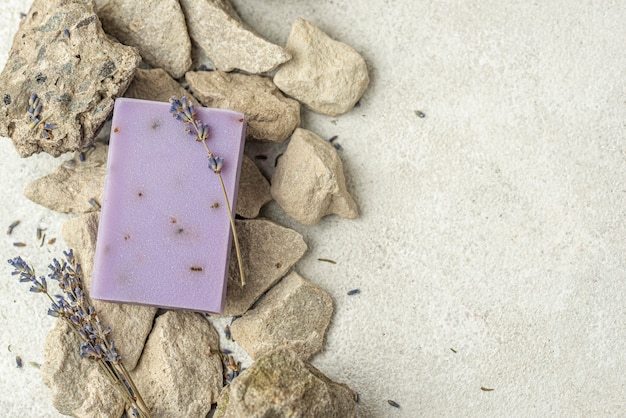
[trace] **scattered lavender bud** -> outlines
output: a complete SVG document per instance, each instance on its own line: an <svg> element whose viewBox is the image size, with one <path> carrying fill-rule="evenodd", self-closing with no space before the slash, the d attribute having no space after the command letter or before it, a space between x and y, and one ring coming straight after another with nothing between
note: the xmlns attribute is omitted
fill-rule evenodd
<svg viewBox="0 0 626 418"><path fill-rule="evenodd" d="M400 405L396 402L392 400L387 400L387 403L393 407L398 408L400 408Z"/></svg>
<svg viewBox="0 0 626 418"><path fill-rule="evenodd" d="M17 221L12 222L9 226L7 230L7 235L10 235L12 233L14 228L20 224L20 220L15 220Z"/></svg>
<svg viewBox="0 0 626 418"><path fill-rule="evenodd" d="M21 357L20 356L16 356L15 358L16 362L16 367L18 368L22 368L23 366L23 362Z"/></svg>
<svg viewBox="0 0 626 418"><path fill-rule="evenodd" d="M360 291L359 289L353 289L349 291L348 290L347 295L353 296L351 295L355 295L361 292Z"/></svg>

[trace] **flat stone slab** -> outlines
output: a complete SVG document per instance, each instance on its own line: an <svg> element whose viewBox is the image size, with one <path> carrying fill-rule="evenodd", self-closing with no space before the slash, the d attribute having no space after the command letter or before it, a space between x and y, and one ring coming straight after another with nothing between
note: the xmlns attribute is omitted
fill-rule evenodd
<svg viewBox="0 0 626 418"><path fill-rule="evenodd" d="M43 381L50 388L53 405L61 414L87 418L111 416L118 417L123 413L125 401L106 376L96 362L81 357L79 347L83 341L66 322L59 319L52 330L47 335L44 350L44 362L40 368Z"/></svg>
<svg viewBox="0 0 626 418"><path fill-rule="evenodd" d="M97 13L102 22L104 30L126 45L136 47L146 63L155 68L162 68L175 78L181 78L191 65L191 44L182 10L177 0L96 0Z"/></svg>
<svg viewBox="0 0 626 418"><path fill-rule="evenodd" d="M238 69L254 74L271 71L292 57L283 48L267 41L247 27L227 0L179 0L185 15L190 37L212 61L218 70L227 71Z"/></svg>
<svg viewBox="0 0 626 418"><path fill-rule="evenodd" d="M279 160L271 181L271 194L287 214L302 224L309 225L317 224L322 217L332 213L343 217L352 219L358 217L358 209L356 203L347 190L343 170L343 165L335 148L331 144L312 132L298 127L294 133L285 152Z"/></svg>
<svg viewBox="0 0 626 418"><path fill-rule="evenodd" d="M153 69L137 69L133 79L123 97L156 101L167 102L173 96L180 98L184 96L196 105L200 105L198 101L164 70L159 68Z"/></svg>
<svg viewBox="0 0 626 418"><path fill-rule="evenodd" d="M256 300L286 274L290 269L306 252L307 246L302 237L298 232L282 226L268 220L258 219L260 220L236 220L236 227L238 233L246 278L246 285L241 287L236 255L234 250L231 251L231 257L229 269L229 278L223 316L231 316L242 315L253 305Z"/></svg>
<svg viewBox="0 0 626 418"><path fill-rule="evenodd" d="M35 0L15 36L8 60L0 78L0 135L11 137L19 154L24 158L40 151L56 156L80 149L91 143L112 111L115 97L121 96L127 87L141 58L135 49L112 41L103 31L91 1L81 0L70 2L59 0ZM42 122L34 128L30 128L29 99L33 93L39 97L41 107L39 117ZM45 124L55 124L56 128L44 131Z"/></svg>
<svg viewBox="0 0 626 418"><path fill-rule="evenodd" d="M231 74L220 71L187 72L186 79L192 92L204 106L235 110L244 113L247 118L247 139L258 141L281 142L287 139L300 124L300 104L295 100L285 97L269 78L254 75L238 74Z"/></svg>
<svg viewBox="0 0 626 418"><path fill-rule="evenodd" d="M244 155L243 160L240 178L236 210L237 214L245 218L256 218L259 214L260 208L273 199L270 193L270 184L250 158Z"/></svg>
<svg viewBox="0 0 626 418"><path fill-rule="evenodd" d="M55 172L40 178L28 184L24 190L24 195L33 202L59 212L80 214L94 211L98 209L89 199L94 199L97 204L102 203L102 196L108 151L108 145L95 143L92 151L87 154L83 153L83 162L79 154L73 158L62 163Z"/></svg>
<svg viewBox="0 0 626 418"><path fill-rule="evenodd" d="M156 318L154 327L147 342L139 364L131 374L138 389L149 408L153 417L176 417L205 418L211 409L211 404L216 402L223 385L223 376L222 361L219 353L219 335L205 317L197 313L178 311L169 311Z"/></svg>
<svg viewBox="0 0 626 418"><path fill-rule="evenodd" d="M344 43L334 40L314 25L306 20L298 18L292 25L292 29L287 41L286 49L292 55L293 59L280 67L274 78L274 83L285 93L298 100L306 107L316 112L333 116L342 114L353 108L369 84L369 77L366 63L358 52Z"/></svg>
<svg viewBox="0 0 626 418"><path fill-rule="evenodd" d="M235 320L230 328L234 339L254 360L266 353L282 346L287 346L303 359L307 359L322 349L324 336L333 312L333 302L331 296L325 291L314 285L295 272L291 272L276 285L268 291L255 308L248 311L240 318Z"/></svg>
<svg viewBox="0 0 626 418"><path fill-rule="evenodd" d="M352 418L356 416L355 392L346 385L332 381L312 365L299 358L298 354L288 349L278 349L263 356L243 372L226 387L220 396L214 418L249 418L272 417L333 418Z"/></svg>

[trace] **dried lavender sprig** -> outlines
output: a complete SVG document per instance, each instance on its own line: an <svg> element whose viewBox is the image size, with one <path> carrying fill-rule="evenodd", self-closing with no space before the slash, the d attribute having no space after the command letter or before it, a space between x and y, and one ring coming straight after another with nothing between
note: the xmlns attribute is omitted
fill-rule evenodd
<svg viewBox="0 0 626 418"><path fill-rule="evenodd" d="M185 128L186 132L195 137L197 142L202 142L207 152L207 156L209 161L209 168L218 176L223 193L230 221L239 269L242 288L246 284L239 242L232 211L221 172L224 163L224 159L213 154L206 142L209 137L209 126L198 119L194 105L184 96L180 99L173 96L170 99L171 108L170 112L175 119L181 122L185 125L190 125Z"/></svg>
<svg viewBox="0 0 626 418"><path fill-rule="evenodd" d="M130 404L143 417L151 417L148 407L143 400L116 350L114 341L106 338L111 331L109 327L103 326L94 308L86 303L82 282L82 270L73 255L73 251L64 252L65 260L62 264L55 258L49 266L50 271L48 278L58 283L59 288L63 291L63 295L51 295L48 291L47 283L45 277L41 276L37 279L34 269L19 256L7 261L14 269L11 275L18 275L20 282L28 282L32 283L30 290L37 293L43 293L51 300L51 307L48 311L49 315L65 320L84 342L80 346L81 357L94 359L109 378L111 382Z"/></svg>

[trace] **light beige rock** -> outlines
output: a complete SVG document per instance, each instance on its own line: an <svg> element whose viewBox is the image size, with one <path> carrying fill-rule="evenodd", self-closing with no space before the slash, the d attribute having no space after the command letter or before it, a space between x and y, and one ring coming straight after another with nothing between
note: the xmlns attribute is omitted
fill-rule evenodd
<svg viewBox="0 0 626 418"><path fill-rule="evenodd" d="M157 68L155 69L137 69L133 80L124 95L123 97L166 102L169 102L170 97L175 96L178 98L185 96L196 105L200 103L176 81L172 78L163 69Z"/></svg>
<svg viewBox="0 0 626 418"><path fill-rule="evenodd" d="M300 359L296 353L288 349L277 349L260 358L224 389L220 397L214 418L251 418L274 417L323 418L355 418L355 393L347 385L334 382L310 364Z"/></svg>
<svg viewBox="0 0 626 418"><path fill-rule="evenodd" d="M203 71L201 72L190 72L186 73L186 79L192 92L204 106L235 110L244 113L247 118L247 139L262 141L283 142L300 125L300 106L297 101L285 97L272 82L269 78L254 75L236 74L231 74L220 71L209 72Z"/></svg>
<svg viewBox="0 0 626 418"><path fill-rule="evenodd" d="M223 384L223 374L221 357L214 351L219 351L219 336L215 330L201 314L179 311L168 311L156 319L154 327L145 346L144 352L137 367L131 374L139 390L151 411L153 417L168 417L205 418L211 408L211 404L216 401Z"/></svg>
<svg viewBox="0 0 626 418"><path fill-rule="evenodd" d="M96 417L118 417L122 414L125 401L94 361L80 357L79 348L82 341L70 327L67 323L59 319L47 336L44 351L44 362L41 366L41 372L44 383L51 389L51 397L54 406L61 414L87 418Z"/></svg>
<svg viewBox="0 0 626 418"><path fill-rule="evenodd" d="M114 98L121 96L128 86L141 59L135 48L125 46L109 39L102 29L91 0L35 0L15 36L8 60L0 78L0 84L3 90L3 99L0 103L0 136L11 136L19 154L24 157L40 152L46 152L54 156L81 149L94 140L98 132L113 110ZM42 106L40 116L46 123L58 125L56 129L50 130L51 139L45 139L40 128L30 129L29 98L33 93L38 95Z"/></svg>
<svg viewBox="0 0 626 418"><path fill-rule="evenodd" d="M146 306L114 303L92 299L91 302L103 323L112 329L110 336L115 342L116 347L127 369L132 371L136 366L153 323L157 308ZM66 243L74 250L75 257L81 265L83 272L83 279L85 290L88 295L91 284L91 280L99 220L99 212L93 212L69 220L62 228L62 234Z"/></svg>
<svg viewBox="0 0 626 418"><path fill-rule="evenodd" d="M191 44L182 10L177 0L141 0L137 1L117 0L96 0L96 9L105 31L127 45L136 47L146 63L153 67L162 68L175 78L181 78L191 65Z"/></svg>
<svg viewBox="0 0 626 418"><path fill-rule="evenodd" d="M306 252L307 246L300 234L293 230L286 228L267 220L236 220L236 226L239 238L247 284L241 288L237 260L234 249L231 252L226 300L223 315L228 316L242 315L253 305L255 301L289 271L289 270Z"/></svg>
<svg viewBox="0 0 626 418"><path fill-rule="evenodd" d="M293 23L291 32L288 38L286 48L293 58L279 69L274 78L274 83L285 93L298 100L306 107L316 112L333 116L340 115L352 109L364 92L369 83L369 79L367 66L361 55L351 47L343 43L332 39L322 31L311 23L299 18Z"/></svg>
<svg viewBox="0 0 626 418"><path fill-rule="evenodd" d="M257 217L262 206L272 200L269 182L265 178L252 160L248 157L244 155L243 159L237 200L236 213L245 218L253 218Z"/></svg>
<svg viewBox="0 0 626 418"><path fill-rule="evenodd" d="M270 43L248 28L243 23L230 3L226 0L179 0L186 18L189 34L192 39L212 61L218 70L228 71L239 69L251 73L261 73L270 71L292 57L281 47Z"/></svg>
<svg viewBox="0 0 626 418"><path fill-rule="evenodd" d="M342 163L334 147L329 143L310 131L298 128L294 133L285 152L279 160L271 182L271 194L287 214L299 222L306 225L315 225L324 215L335 214L347 218L358 218L358 211L356 203L347 191Z"/></svg>
<svg viewBox="0 0 626 418"><path fill-rule="evenodd" d="M66 213L87 213L98 209L88 202L93 199L101 204L105 176L108 146L100 143L94 143L95 148L90 154L85 156L85 161L81 162L78 155L60 165L55 172L40 178L28 184L24 190L24 195L33 202L59 212Z"/></svg>
<svg viewBox="0 0 626 418"><path fill-rule="evenodd" d="M326 292L306 280L296 272L292 272L284 278L267 293L255 308L248 311L240 318L234 321L231 328L233 339L254 359L281 346L287 346L303 359L307 359L319 351L323 347L324 336L333 312L333 304L331 296Z"/></svg>

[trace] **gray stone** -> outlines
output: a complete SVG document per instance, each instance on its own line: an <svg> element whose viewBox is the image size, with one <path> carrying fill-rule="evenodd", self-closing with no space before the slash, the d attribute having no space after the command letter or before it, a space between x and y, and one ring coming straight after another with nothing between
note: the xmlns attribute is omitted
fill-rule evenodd
<svg viewBox="0 0 626 418"><path fill-rule="evenodd" d="M140 357L147 337L150 332L157 309L153 307L127 304L114 303L92 299L91 302L103 323L112 328L110 336L115 342L116 347L127 369L133 371ZM88 295L91 284L91 280L99 220L99 212L92 212L69 220L62 228L62 234L67 245L74 250L75 257L81 265L83 273L83 279L85 290Z"/></svg>
<svg viewBox="0 0 626 418"><path fill-rule="evenodd" d="M130 85L123 97L166 102L169 102L170 97L175 96L179 98L185 96L196 105L200 103L176 81L172 78L162 69L138 69Z"/></svg>
<svg viewBox="0 0 626 418"><path fill-rule="evenodd" d="M325 334L333 312L333 304L331 296L326 292L306 280L296 272L292 272L271 289L256 306L234 322L231 327L233 339L254 359L281 346L287 346L303 359L307 359L322 349Z"/></svg>
<svg viewBox="0 0 626 418"><path fill-rule="evenodd" d="M138 1L116 0L96 0L97 13L102 22L104 30L115 37L121 42L127 45L136 47L146 63L157 68L162 68L175 78L181 78L191 65L191 44L182 10L177 0L144 0Z"/></svg>
<svg viewBox="0 0 626 418"><path fill-rule="evenodd" d="M80 358L79 348L82 341L66 322L59 319L47 336L44 351L44 362L41 366L41 372L44 383L51 389L51 396L54 407L62 414L77 417L119 417L123 412L125 401L94 360Z"/></svg>
<svg viewBox="0 0 626 418"><path fill-rule="evenodd" d="M213 62L217 69L227 71L238 69L251 73L259 73L271 71L291 57L282 47L270 43L251 30L243 23L230 3L226 0L179 0L186 18L189 34L191 38Z"/></svg>
<svg viewBox="0 0 626 418"><path fill-rule="evenodd" d="M90 154L85 156L85 161L81 162L78 154L73 158L62 163L55 172L38 179L28 184L24 190L24 195L33 202L59 212L66 213L85 213L99 209L88 202L93 198L97 203L102 203L102 194L104 183L108 150L108 146L100 143L94 143L95 148Z"/></svg>
<svg viewBox="0 0 626 418"><path fill-rule="evenodd" d="M104 32L90 0L35 0L15 36L8 60L0 78L0 94L5 98L0 103L0 136L11 136L19 154L24 157L40 152L46 152L57 157L65 152L78 150L91 143L113 109L115 97L121 96L127 87L141 58L135 49L112 41ZM49 131L50 139L44 139L43 122L35 129L30 128L31 121L28 113L30 94L38 94L42 108L39 116L47 123L56 124L57 128Z"/></svg>
<svg viewBox="0 0 626 418"><path fill-rule="evenodd" d="M240 243L246 280L246 285L241 288L239 271L235 251L231 250L231 258L229 268L229 279L223 316L229 316L242 315L253 305L256 300L286 274L289 270L306 252L307 246L302 237L298 232L281 226L268 220L236 220L236 226Z"/></svg>
<svg viewBox="0 0 626 418"><path fill-rule="evenodd" d="M149 407L153 417L174 417L205 418L211 408L211 404L215 403L223 385L222 362L219 353L219 336L203 315L191 312L169 311L156 319L154 327L145 346L144 352L137 367L131 374L139 391Z"/></svg>
<svg viewBox="0 0 626 418"><path fill-rule="evenodd" d="M367 66L361 55L351 47L343 43L332 39L318 28L306 20L298 18L294 23L285 48L293 56L292 60L280 67L274 78L274 83L285 93L298 100L306 107L316 112L333 116L342 114L353 108L369 84L369 79Z"/></svg>
<svg viewBox="0 0 626 418"><path fill-rule="evenodd" d="M204 72L187 72L186 78L192 92L205 106L235 110L244 113L247 118L247 138L253 140L279 142L286 140L289 136L300 123L300 106L297 101L285 97L272 82L269 78L252 75L238 74L231 74L220 71Z"/></svg>
<svg viewBox="0 0 626 418"><path fill-rule="evenodd" d="M286 151L279 160L271 182L271 194L287 214L299 222L306 225L314 225L324 216L328 214L335 214L347 218L358 218L358 211L356 203L347 191L342 163L334 147L329 143L310 131L299 128L293 134Z"/></svg>
<svg viewBox="0 0 626 418"><path fill-rule="evenodd" d="M248 157L244 155L242 166L237 200L236 213L245 218L254 218L258 216L261 207L272 200L269 183L261 173L253 161Z"/></svg>
<svg viewBox="0 0 626 418"><path fill-rule="evenodd" d="M334 382L313 366L299 358L296 353L288 349L278 349L267 354L260 358L224 389L220 397L214 418L252 418L275 417L324 418L355 418L355 393L347 385Z"/></svg>

